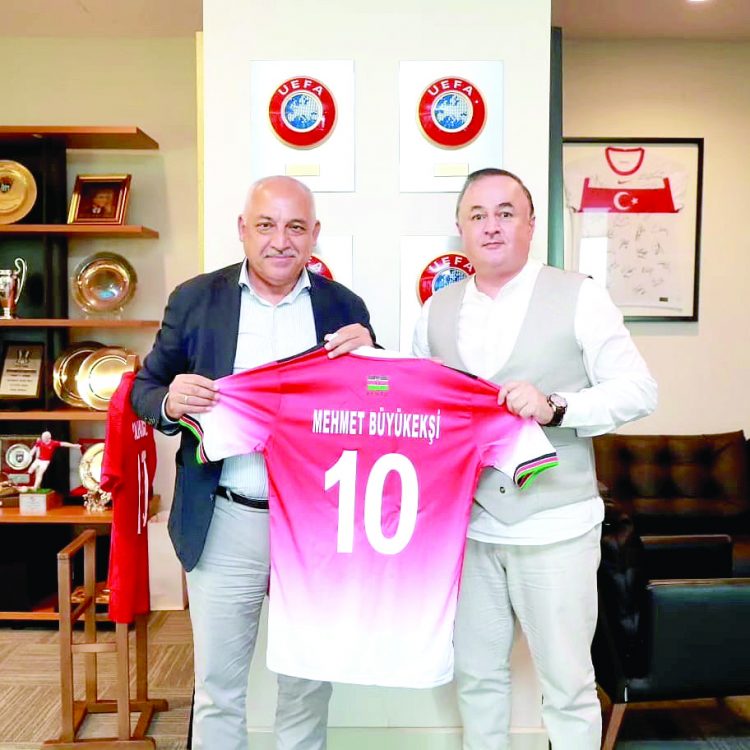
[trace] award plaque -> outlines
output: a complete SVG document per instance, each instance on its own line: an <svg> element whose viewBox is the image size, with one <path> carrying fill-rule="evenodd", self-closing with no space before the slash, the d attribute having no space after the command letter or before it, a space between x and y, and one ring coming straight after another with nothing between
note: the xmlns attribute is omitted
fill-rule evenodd
<svg viewBox="0 0 750 750"><path fill-rule="evenodd" d="M6 343L0 373L0 398L7 399L33 399L40 397L43 375L44 345L40 343Z"/></svg>
<svg viewBox="0 0 750 750"><path fill-rule="evenodd" d="M48 511L62 506L62 496L56 491L45 489L23 493L19 497L19 511L21 515L35 515L44 514Z"/></svg>
<svg viewBox="0 0 750 750"><path fill-rule="evenodd" d="M31 450L40 436L36 435L0 435L0 472L14 485L26 485L30 483L30 475L28 470L32 462Z"/></svg>

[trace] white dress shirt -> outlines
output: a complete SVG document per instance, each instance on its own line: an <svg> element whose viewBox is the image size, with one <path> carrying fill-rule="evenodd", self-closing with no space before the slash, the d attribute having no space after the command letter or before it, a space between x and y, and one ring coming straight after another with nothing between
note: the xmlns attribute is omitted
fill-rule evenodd
<svg viewBox="0 0 750 750"><path fill-rule="evenodd" d="M580 437L590 437L612 431L621 424L648 415L656 406L657 386L623 322L622 315L605 290L588 278L581 284L574 322L576 339L582 350L584 365L592 386L575 393L559 392L569 403L561 426L575 429ZM537 277L543 264L530 259L520 273L504 286L494 299L479 291L473 278L469 281L459 314L458 325L458 351L467 369L480 377L489 378L499 371L510 357L527 311ZM504 524L474 503L468 536L478 541L517 544L546 544L573 538L585 533L603 520L604 509L601 497L595 496L588 500L539 512L515 524ZM431 357L427 332L430 303L429 299L424 305L414 333L413 351L416 356Z"/></svg>
<svg viewBox="0 0 750 750"><path fill-rule="evenodd" d="M251 288L246 261L241 266L238 282L241 288L241 296L237 346L232 374L243 371L305 351L316 345L317 339L309 290L311 285L305 269L289 294L277 304L272 304L261 297ZM224 459L219 484L247 497L268 499L268 476L263 455L259 452ZM162 422L167 425L173 425L176 433L178 423L166 416L165 407L167 395L162 403Z"/></svg>
<svg viewBox="0 0 750 750"><path fill-rule="evenodd" d="M260 297L251 287L245 261L240 272L239 283L242 288L237 346L233 369L233 374L296 354L315 346L317 339L309 290L310 282L307 273L304 269L294 288L285 298L275 305ZM262 452L225 458L219 484L248 497L268 498L268 476Z"/></svg>

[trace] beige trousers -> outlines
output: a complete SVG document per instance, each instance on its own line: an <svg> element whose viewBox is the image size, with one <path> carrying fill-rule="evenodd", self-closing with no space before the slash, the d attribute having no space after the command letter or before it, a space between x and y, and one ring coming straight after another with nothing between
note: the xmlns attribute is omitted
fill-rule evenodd
<svg viewBox="0 0 750 750"><path fill-rule="evenodd" d="M601 717L590 650L597 619L597 598L596 575L600 557L600 525L578 538L541 546L492 544L468 540L462 575L454 638L458 697L464 732L463 750L504 750L509 747L511 700L510 654L513 641L514 619L518 620L527 639L543 692L542 716L553 750L598 750L601 742Z"/></svg>
<svg viewBox="0 0 750 750"><path fill-rule="evenodd" d="M195 688L193 734L193 750L248 750L246 709L248 674L257 635L262 603L266 595L269 574L268 511L246 508L218 496L205 547L197 566L187 574L195 659ZM332 690L331 684L278 675L278 699L275 726L276 750L325 750L328 705Z"/></svg>

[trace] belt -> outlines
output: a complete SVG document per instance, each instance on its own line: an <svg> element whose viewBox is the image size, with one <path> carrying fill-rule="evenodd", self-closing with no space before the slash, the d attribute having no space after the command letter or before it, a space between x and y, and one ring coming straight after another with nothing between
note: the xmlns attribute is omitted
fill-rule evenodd
<svg viewBox="0 0 750 750"><path fill-rule="evenodd" d="M267 499L252 498L246 497L235 492L223 486L218 486L213 494L223 497L228 500L247 507L258 509L268 509L269 505Z"/></svg>

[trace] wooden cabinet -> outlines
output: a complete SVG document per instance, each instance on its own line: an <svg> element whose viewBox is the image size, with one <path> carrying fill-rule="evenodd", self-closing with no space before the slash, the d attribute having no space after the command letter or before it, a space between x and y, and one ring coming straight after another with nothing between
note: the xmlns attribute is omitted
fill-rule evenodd
<svg viewBox="0 0 750 750"><path fill-rule="evenodd" d="M6 590L5 601L7 607L12 607L15 602L22 604L30 603L33 608L21 609L0 609L0 620L19 620L56 621L58 617L56 602L56 566L49 566L50 561L18 558L6 563L5 580L0 583L0 591ZM89 513L81 506L72 505L53 509L38 515L21 514L17 508L0 508L0 532L18 538L25 542L41 537L38 543L54 546L60 544L59 548L52 550L42 549L42 556L48 559L50 550L55 555L69 540L74 524L97 528L108 528L112 522L112 511ZM39 525L44 525L44 532L39 534ZM0 572L4 565L0 559ZM27 590L21 591L22 585Z"/></svg>
<svg viewBox="0 0 750 750"><path fill-rule="evenodd" d="M159 324L158 320L98 319L70 319L68 312L68 242L93 242L102 238L138 240L158 238L158 231L142 225L67 225L67 149L158 149L158 143L136 127L0 126L0 160L18 161L31 171L37 186L37 198L30 212L15 224L0 224L0 268L14 268L14 258L23 257L29 269L26 284L19 298L18 319L0 320L0 355L10 341L43 344L45 379L39 399L19 401L0 400L0 435L38 435L48 428L57 439L71 440L71 422L104 422L107 413L67 407L58 400L52 387L52 364L74 337L84 332L86 338L106 339L106 331L141 330L150 334L146 346ZM22 516L14 508L0 508L0 578L7 575L5 590L13 592L15 575L19 586L32 587L31 575L39 579L38 566L51 572L47 586L53 594L56 553L69 537L74 524L108 524L111 514L87 514L80 505L70 504L39 517ZM45 484L66 494L70 491L68 451L59 450L45 475ZM6 606L0 585L0 619L56 619L54 610L39 616L30 610ZM33 586L35 599L45 599L38 586ZM137 269L137 251L130 258Z"/></svg>

